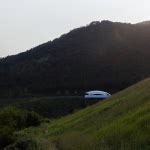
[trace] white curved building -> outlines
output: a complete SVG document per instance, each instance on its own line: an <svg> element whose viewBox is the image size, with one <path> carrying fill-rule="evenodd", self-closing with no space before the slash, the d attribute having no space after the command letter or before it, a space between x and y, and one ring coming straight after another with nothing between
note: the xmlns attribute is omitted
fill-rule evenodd
<svg viewBox="0 0 150 150"><path fill-rule="evenodd" d="M89 91L87 92L86 92L84 97L87 99L105 99L110 97L112 95L108 93L103 91Z"/></svg>

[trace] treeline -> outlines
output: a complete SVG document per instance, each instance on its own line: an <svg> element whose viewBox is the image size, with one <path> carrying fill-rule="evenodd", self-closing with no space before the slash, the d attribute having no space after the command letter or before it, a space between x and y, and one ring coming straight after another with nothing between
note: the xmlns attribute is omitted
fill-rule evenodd
<svg viewBox="0 0 150 150"><path fill-rule="evenodd" d="M30 111L33 111L39 114L44 117L53 119L55 118L59 118L65 115L71 114L77 111L97 102L97 100L87 100L82 97L73 96L71 97L67 97L63 96L65 97L54 97L40 98L36 98L14 99L0 99L0 108L2 108L8 106L8 105L16 107L22 109Z"/></svg>

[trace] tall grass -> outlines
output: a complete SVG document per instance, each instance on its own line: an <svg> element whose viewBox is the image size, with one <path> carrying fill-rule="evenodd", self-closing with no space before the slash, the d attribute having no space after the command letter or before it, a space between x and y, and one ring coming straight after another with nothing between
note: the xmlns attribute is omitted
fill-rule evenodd
<svg viewBox="0 0 150 150"><path fill-rule="evenodd" d="M30 136L37 141L39 147L43 147L45 150L54 148L60 150L146 150L150 149L150 78L149 78L115 95L111 98L107 100L91 106L72 115L70 115L61 119L55 120L51 123L47 124L43 124L40 128L35 129L31 129L25 130L19 133L20 136L25 135ZM49 145L46 149L44 139Z"/></svg>

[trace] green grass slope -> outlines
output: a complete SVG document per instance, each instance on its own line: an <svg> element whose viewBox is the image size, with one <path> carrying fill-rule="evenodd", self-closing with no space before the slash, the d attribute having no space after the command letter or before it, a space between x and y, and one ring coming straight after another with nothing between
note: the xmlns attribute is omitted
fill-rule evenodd
<svg viewBox="0 0 150 150"><path fill-rule="evenodd" d="M150 78L149 78L115 95L111 98L105 101L100 102L74 114L54 121L50 123L44 124L40 127L35 129L36 128L27 129L18 134L18 136L24 137L32 137L32 139L36 141L38 145L37 149L41 149L45 150L49 149L56 150L146 150L150 149Z"/></svg>

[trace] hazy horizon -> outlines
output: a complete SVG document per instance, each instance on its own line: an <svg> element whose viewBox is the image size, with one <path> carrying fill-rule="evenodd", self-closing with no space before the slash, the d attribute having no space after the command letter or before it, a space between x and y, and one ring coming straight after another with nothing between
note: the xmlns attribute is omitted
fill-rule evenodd
<svg viewBox="0 0 150 150"><path fill-rule="evenodd" d="M1 22L0 29L0 42L1 40L0 49L0 57L4 57L8 55L16 54L30 49L38 45L54 39L65 33L66 33L75 28L86 25L93 21L109 20L111 21L118 22L135 23L150 20L150 11L149 7L150 5L150 1L146 0L140 1L136 0L132 0L132 2L128 0L81 0L61 0L63 1L57 0L39 0L38 2L35 0L12 0L14 1L8 0L0 0L0 18Z"/></svg>

